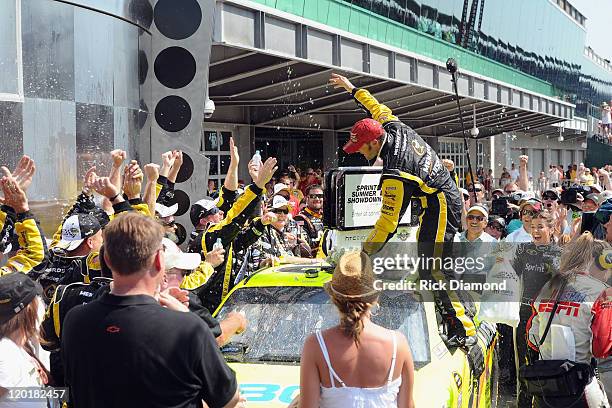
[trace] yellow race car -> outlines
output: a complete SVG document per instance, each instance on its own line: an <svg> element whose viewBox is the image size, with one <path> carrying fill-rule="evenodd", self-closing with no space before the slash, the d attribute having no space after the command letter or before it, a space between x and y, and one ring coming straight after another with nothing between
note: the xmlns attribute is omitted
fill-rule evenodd
<svg viewBox="0 0 612 408"><path fill-rule="evenodd" d="M221 349L225 357L237 374L241 392L247 398L249 407L286 407L299 393L299 365L301 351L306 337L316 331L338 324L338 313L322 286L332 278L330 268L301 265L283 265L260 271L238 284L228 295L214 314L221 320L230 311L244 311L249 325L245 332L232 338L232 342ZM427 293L416 293L404 291L383 291L379 299L380 309L372 321L387 328L402 332L408 339L415 364L414 400L417 407L485 407L495 407L497 403L498 374L497 361L497 332L495 327L485 322L480 323L478 330L478 345L467 351L456 349L449 350L439 335L434 305Z"/></svg>

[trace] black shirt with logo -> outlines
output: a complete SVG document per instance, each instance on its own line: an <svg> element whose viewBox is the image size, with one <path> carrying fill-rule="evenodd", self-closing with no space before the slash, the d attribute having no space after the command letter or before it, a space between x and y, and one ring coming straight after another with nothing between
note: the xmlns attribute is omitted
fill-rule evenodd
<svg viewBox="0 0 612 408"><path fill-rule="evenodd" d="M521 243L517 245L514 259L512 263L514 269L518 276L522 278L523 285L522 302L528 304L535 299L538 293L550 278L559 270L561 250L560 247L554 244L546 245L537 245L534 243Z"/></svg>
<svg viewBox="0 0 612 408"><path fill-rule="evenodd" d="M63 327L61 350L66 383L69 387L72 406L76 408L115 407L201 407L202 399L212 408L225 406L236 393L237 385L235 374L225 362L211 331L196 314L172 311L159 305L153 297L145 295L118 296L108 293L86 305L74 307L67 315Z"/></svg>

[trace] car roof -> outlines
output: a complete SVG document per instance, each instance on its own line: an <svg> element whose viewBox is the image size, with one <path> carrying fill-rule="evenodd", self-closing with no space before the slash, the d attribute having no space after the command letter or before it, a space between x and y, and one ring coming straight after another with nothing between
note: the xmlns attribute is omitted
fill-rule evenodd
<svg viewBox="0 0 612 408"><path fill-rule="evenodd" d="M329 271L314 265L284 265L273 267L258 271L242 282L237 286L242 287L258 287L281 286L308 286L321 287L331 279L332 275Z"/></svg>

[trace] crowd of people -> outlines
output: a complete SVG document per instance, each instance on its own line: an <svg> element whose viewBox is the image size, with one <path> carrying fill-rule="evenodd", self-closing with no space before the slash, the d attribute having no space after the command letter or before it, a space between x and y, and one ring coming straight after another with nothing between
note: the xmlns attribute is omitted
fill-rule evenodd
<svg viewBox="0 0 612 408"><path fill-rule="evenodd" d="M221 322L211 316L235 285L261 268L286 263L317 264L336 249L323 219L324 188L321 169L278 168L276 158L252 158L247 165L251 181L248 185L237 178L241 159L234 141L230 139L230 165L222 186L209 185L209 195L193 203L189 214L193 227L184 253L178 246L175 218L178 206L172 204L176 179L183 162L181 151L169 151L160 156L161 164L150 163L142 166L121 150L111 151L112 165L109 174L101 175L94 166L84 175L83 188L51 239L46 238L28 204L28 192L37 165L26 155L12 171L2 166L0 225L0 399L12 387L68 386L72 407L140 406L176 406L245 407L234 372L227 366L219 349L249 324L244 314L231 312ZM385 164L382 179L383 211L361 252L343 255L326 289L340 313L339 325L307 338L302 359L300 407L333 406L339 393L343 401L357 401L361 394L354 389L373 388L368 406L412 407L414 369L406 337L375 325L369 319L379 293L373 289L372 256L392 237L412 196L424 196L419 240L518 244L510 264L524 283L520 298L520 323L514 331L500 325L503 383L517 384L519 366L535 360L534 355L550 361L550 340L547 335L551 312L550 303L577 302L584 306L579 314L554 322L575 331L575 361L585 366L589 396L604 403L605 389L612 396L612 362L609 342L595 336L610 329L610 291L608 285L612 271L612 165L590 170L580 163L564 172L552 165L544 183L531 187L527 156L521 156L519 165L502 174L499 186L483 170L459 183L452 160L439 160L435 152L416 135L400 154L431 158L431 166L416 175L390 167L407 167L408 161L397 160L385 137L413 137L385 105L380 105L366 90L354 88L346 78L335 75L330 82L349 91L374 117L356 124L345 152L362 154L369 160L382 159ZM464 310L464 301L451 301L453 293L436 293L436 301L447 322L453 317L460 322L444 333L448 346L470 348L476 325ZM520 407L532 403L528 388L519 387ZM457 212L457 220L440 220L447 210ZM427 270L420 276L438 279L436 270ZM571 398L557 401L557 406L577 402Z"/></svg>
<svg viewBox="0 0 612 408"><path fill-rule="evenodd" d="M573 359L592 367L597 366L599 378L609 397L612 393L612 362L609 351L595 350L595 343L603 338L590 337L603 327L605 336L609 335L612 321L608 317L600 321L601 305L609 296L610 272L612 256L612 189L609 173L610 166L592 170L598 177L592 177L585 165L569 166L566 176L552 165L550 173L556 173L553 183L544 185L539 191L530 188L527 156L521 156L519 167L508 172L499 188L493 187L487 200L484 179L461 189L464 200L462 215L463 231L458 234L457 242L488 245L480 252L493 251L506 243L511 249L505 253L511 272L516 274L521 283L520 291L517 295L520 305L518 326L514 329L503 324L497 324L501 336L500 349L501 386L512 394L518 385L518 407L531 407L531 396L519 380L519 367L540 358L551 359L551 342L539 344L550 315L550 307L564 281L568 286L560 301L568 303L573 299L584 311L556 324L568 326L577 338L572 340L576 349ZM570 398L552 403L550 397L547 405L540 402L540 406L570 406L577 402ZM594 379L591 385L596 395L600 387ZM595 357L601 358L597 363L590 361ZM605 395L593 398L605 399ZM452 171L452 162L447 167ZM571 182L564 183L565 178Z"/></svg>

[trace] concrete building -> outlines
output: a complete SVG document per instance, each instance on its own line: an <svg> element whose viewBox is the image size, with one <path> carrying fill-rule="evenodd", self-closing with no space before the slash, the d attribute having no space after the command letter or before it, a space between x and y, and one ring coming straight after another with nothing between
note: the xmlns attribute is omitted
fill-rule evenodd
<svg viewBox="0 0 612 408"><path fill-rule="evenodd" d="M229 164L229 136L236 137L244 164L257 148L265 156L278 156L282 168L290 164L325 167L364 164L358 156L345 157L340 148L347 139L349 126L363 116L349 96L326 85L332 71L344 73L358 86L367 88L431 143L444 156L455 160L461 173L466 167L462 135L450 76L444 65L450 56L459 62L458 91L467 127L477 126L481 133L469 145L478 166L498 171L524 152L529 154L534 175L551 161L566 165L583 160L585 135L596 127L597 105L611 97L612 67L585 44L585 18L566 0L531 1L475 0L423 0L112 0L3 0L0 5L0 163L13 167L21 154L29 154L40 164L30 197L42 216L47 234L52 234L61 210L79 191L79 181L89 166L96 164L101 175L109 169L109 151L120 147L142 162L157 161L162 151L179 148L186 152L186 163L179 177L175 199L179 206L179 222L187 232L191 228L187 215L191 204L205 194L208 179L223 180ZM205 109L210 98L217 105L214 113ZM241 166L241 176L247 180L246 166Z"/></svg>

